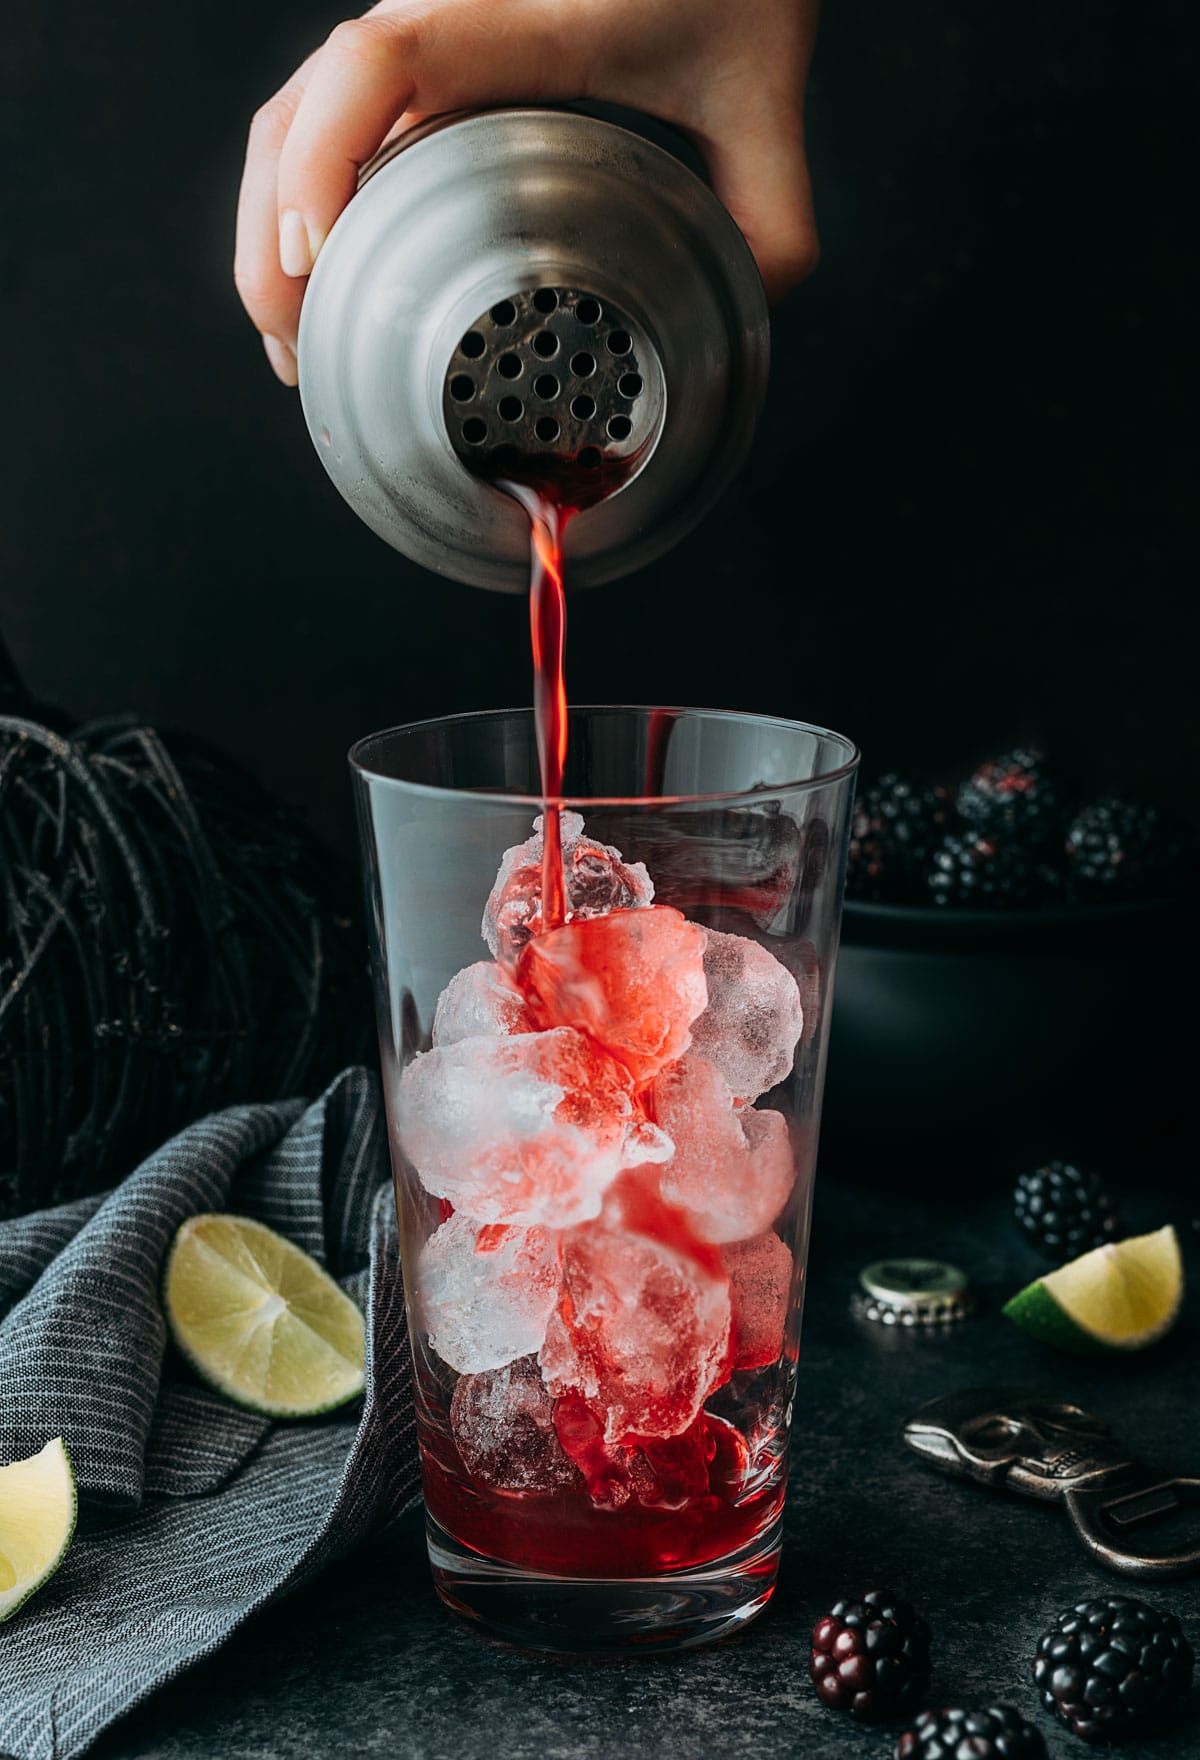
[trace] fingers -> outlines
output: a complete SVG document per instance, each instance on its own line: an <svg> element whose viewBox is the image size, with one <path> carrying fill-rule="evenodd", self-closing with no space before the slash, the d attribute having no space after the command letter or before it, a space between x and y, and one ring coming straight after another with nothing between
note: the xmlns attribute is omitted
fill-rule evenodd
<svg viewBox="0 0 1200 1760"><path fill-rule="evenodd" d="M384 0L370 14L343 23L253 120L239 204L235 280L275 371L285 383L296 383L295 345L305 280L337 216L355 191L359 170L405 117L512 101L597 96L643 108L687 128L705 152L717 193L730 209L755 254L770 298L777 299L816 265L818 247L804 150L802 96L816 10L815 0L747 0L752 30L721 0L691 0L681 15L678 0L591 0L582 8L568 0Z"/></svg>
<svg viewBox="0 0 1200 1760"><path fill-rule="evenodd" d="M298 279L307 275L333 223L354 192L360 166L372 156L402 113L442 111L525 98L577 95L580 88L567 29L564 0L409 0L339 25L319 53L280 156L278 173L279 259L284 273Z"/></svg>
<svg viewBox="0 0 1200 1760"><path fill-rule="evenodd" d="M778 300L817 266L819 247L804 145L802 117L798 107L757 117L743 112L737 124L704 146L715 190L740 227L755 256L769 301Z"/></svg>
<svg viewBox="0 0 1200 1760"><path fill-rule="evenodd" d="M284 143L304 90L314 57L310 57L281 91L257 112L252 120L238 205L234 271L235 284L252 321L263 335L265 351L274 370L286 385L297 384L295 347L302 288L284 273L279 257L277 189L278 164Z"/></svg>

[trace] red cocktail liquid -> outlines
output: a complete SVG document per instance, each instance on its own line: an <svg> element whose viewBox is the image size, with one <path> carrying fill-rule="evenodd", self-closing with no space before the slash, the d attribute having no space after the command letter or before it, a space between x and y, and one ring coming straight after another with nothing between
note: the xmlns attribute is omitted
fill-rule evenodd
<svg viewBox="0 0 1200 1760"><path fill-rule="evenodd" d="M566 612L562 548L563 537L570 518L579 510L546 489L505 481L500 485L524 506L531 523L530 626L534 681L534 713L543 805L543 848L542 921L544 930L559 927L566 915L560 828L560 802L567 751L568 715L564 669Z"/></svg>
<svg viewBox="0 0 1200 1760"><path fill-rule="evenodd" d="M466 1472L446 1406L446 1389L436 1375L418 1370L425 1495L428 1512L455 1540L485 1556L529 1570L588 1577L632 1577L697 1568L747 1547L770 1527L782 1507L786 1477L786 1409L795 1354L791 1346L781 1362L738 1372L730 1353L719 1389L683 1435L605 1443L601 1422L583 1399L569 1393L553 1402L554 1466L543 1489L499 1490ZM563 458L517 473L511 466L494 480L526 510L531 523L531 631L536 735L543 803L543 837L540 935L562 928L568 915L561 832L561 797L567 750L567 702L564 675L565 623L562 540L570 518L623 482L635 461L589 466ZM684 1216L653 1195L641 1196L636 1169L626 1177L625 1212L672 1251L720 1273L720 1252L697 1241ZM670 714L657 712L647 754L646 792L660 795ZM654 1106L648 1085L638 1099L651 1120ZM536 1365L529 1371L540 1390Z"/></svg>
<svg viewBox="0 0 1200 1760"><path fill-rule="evenodd" d="M427 1426L423 1442L425 1503L430 1514L455 1540L487 1557L531 1570L587 1577L633 1577L699 1567L746 1547L769 1528L782 1509L785 1488L783 1472L760 1492L747 1498L743 1488L721 1491L722 1460L711 1470L714 1489L690 1498L676 1510L646 1508L634 1503L615 1510L595 1506L583 1486L544 1493L497 1493L467 1483L450 1437L433 1439Z"/></svg>

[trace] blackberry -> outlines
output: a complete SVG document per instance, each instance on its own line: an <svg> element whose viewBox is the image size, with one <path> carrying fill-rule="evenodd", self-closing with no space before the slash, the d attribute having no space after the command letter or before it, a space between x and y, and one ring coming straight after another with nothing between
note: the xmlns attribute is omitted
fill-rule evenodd
<svg viewBox="0 0 1200 1760"><path fill-rule="evenodd" d="M920 1713L912 1727L901 1736L895 1748L895 1760L1046 1760L1047 1751L1041 1733L1010 1706L997 1705L973 1710L951 1708Z"/></svg>
<svg viewBox="0 0 1200 1760"><path fill-rule="evenodd" d="M1093 802L1076 815L1067 829L1065 845L1069 875L1078 891L1085 896L1148 896L1183 886L1191 879L1195 859L1186 832L1152 806L1131 804L1112 797Z"/></svg>
<svg viewBox="0 0 1200 1760"><path fill-rule="evenodd" d="M821 1702L831 1709L847 1711L861 1720L877 1720L901 1714L917 1701L927 1685L930 1671L930 1628L908 1603L887 1589L873 1589L857 1600L840 1600L814 1625L809 1672Z"/></svg>
<svg viewBox="0 0 1200 1760"><path fill-rule="evenodd" d="M928 894L936 905L964 908L1018 908L1045 901L1053 896L1054 882L1052 875L1030 860L1026 852L1011 842L998 840L974 830L946 835L935 852L927 876Z"/></svg>
<svg viewBox="0 0 1200 1760"><path fill-rule="evenodd" d="M1014 1213L1019 1226L1052 1260L1061 1264L1117 1237L1121 1228L1115 1202L1099 1176L1056 1159L1018 1177L1014 1192Z"/></svg>
<svg viewBox="0 0 1200 1760"><path fill-rule="evenodd" d="M850 896L867 900L891 902L920 901L924 874L931 856L953 818L949 791L940 787L925 787L889 773L861 791L854 808L847 871L847 891Z"/></svg>
<svg viewBox="0 0 1200 1760"><path fill-rule="evenodd" d="M1176 1617L1129 1597L1107 1596L1080 1603L1060 1616L1039 1642L1032 1672L1044 1704L1076 1735L1087 1742L1115 1741L1144 1730L1162 1714L1178 1706L1190 1692L1195 1658Z"/></svg>
<svg viewBox="0 0 1200 1760"><path fill-rule="evenodd" d="M1033 850L1055 841L1061 825L1061 807L1058 789L1044 753L1032 748L1018 748L999 757L985 761L957 791L957 809L965 822L986 833L1012 832L1018 834L1023 847Z"/></svg>

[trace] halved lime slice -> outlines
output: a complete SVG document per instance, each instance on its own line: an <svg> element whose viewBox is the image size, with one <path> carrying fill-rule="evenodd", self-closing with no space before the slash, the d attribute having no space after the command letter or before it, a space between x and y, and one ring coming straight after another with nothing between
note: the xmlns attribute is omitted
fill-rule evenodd
<svg viewBox="0 0 1200 1760"><path fill-rule="evenodd" d="M1163 1337L1175 1322L1182 1302L1184 1279L1179 1243L1173 1228L1169 1225L1153 1233L1100 1246L1024 1288L1005 1305L1004 1314L1032 1334L1063 1349L1084 1353L1139 1350Z"/></svg>
<svg viewBox="0 0 1200 1760"><path fill-rule="evenodd" d="M297 1246L255 1220L224 1214L201 1214L188 1219L176 1233L167 1261L164 1282L164 1308L175 1343L203 1379L234 1402L275 1418L307 1418L340 1406L362 1394L364 1382L365 1326L361 1312L322 1268Z"/></svg>
<svg viewBox="0 0 1200 1760"><path fill-rule="evenodd" d="M69 1546L76 1524L77 1504L75 1474L62 1438L55 1438L33 1457L0 1468L0 1623L12 1616L56 1571Z"/></svg>

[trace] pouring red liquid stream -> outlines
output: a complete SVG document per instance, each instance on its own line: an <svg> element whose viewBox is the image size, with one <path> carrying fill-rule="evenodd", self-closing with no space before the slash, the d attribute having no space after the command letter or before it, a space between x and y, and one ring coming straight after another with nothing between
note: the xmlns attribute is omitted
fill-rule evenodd
<svg viewBox="0 0 1200 1760"><path fill-rule="evenodd" d="M567 752L568 716L564 668L566 612L562 548L566 527L577 508L564 502L549 491L505 480L500 486L525 508L531 523L530 625L534 680L534 712L543 808L542 917L544 930L562 925L566 910L560 827L562 783Z"/></svg>

